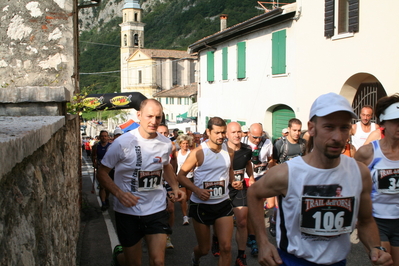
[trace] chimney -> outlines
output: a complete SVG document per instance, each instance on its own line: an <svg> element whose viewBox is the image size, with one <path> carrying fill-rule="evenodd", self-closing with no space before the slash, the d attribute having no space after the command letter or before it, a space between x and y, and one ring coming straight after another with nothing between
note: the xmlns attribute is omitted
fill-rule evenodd
<svg viewBox="0 0 399 266"><path fill-rule="evenodd" d="M221 14L220 17L220 31L222 31L226 29L227 27L227 21L228 15L224 14Z"/></svg>

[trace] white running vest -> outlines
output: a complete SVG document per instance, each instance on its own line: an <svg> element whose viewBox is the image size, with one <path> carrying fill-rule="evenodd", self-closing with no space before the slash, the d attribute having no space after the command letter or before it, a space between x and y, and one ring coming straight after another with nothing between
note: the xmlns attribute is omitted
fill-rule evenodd
<svg viewBox="0 0 399 266"><path fill-rule="evenodd" d="M178 174L180 170L181 168L181 167L187 158L190 152L191 152L189 149L185 155L182 155L181 150L178 151L177 160L177 165L178 167L177 172ZM188 178L192 178L193 176L193 172L189 172L186 177Z"/></svg>
<svg viewBox="0 0 399 266"><path fill-rule="evenodd" d="M216 204L221 202L229 198L229 192L228 188L229 180L229 171L231 163L226 143L223 143L221 151L217 153L214 152L208 147L207 142L210 140L205 140L207 141L201 143L203 154L204 152L204 160L201 166L197 167L194 171L194 185L202 189L206 188L212 190L210 199L206 201L199 199L195 193L192 193L190 200L196 203L212 204Z"/></svg>
<svg viewBox="0 0 399 266"><path fill-rule="evenodd" d="M373 216L378 218L387 219L399 219L399 161L392 161L385 157L380 148L379 140L377 140L372 142L374 153L374 157L369 166L373 183L372 191L371 195L373 204Z"/></svg>
<svg viewBox="0 0 399 266"><path fill-rule="evenodd" d="M375 123L371 123L371 127L370 132L367 132L367 133L362 130L361 122L360 121L356 123L356 132L352 137L352 143L355 147L357 151L362 145L363 145L370 133L376 129Z"/></svg>
<svg viewBox="0 0 399 266"><path fill-rule="evenodd" d="M287 162L288 166L288 184L287 195L279 197L279 209L277 220L277 243L279 248L289 253L314 263L323 264L332 264L345 259L350 250L350 233L354 230L358 213L360 195L362 190L362 178L357 164L355 160L344 155L340 155L340 165L332 169L321 169L310 166L300 157L296 157ZM341 195L336 194L340 187L342 187Z"/></svg>

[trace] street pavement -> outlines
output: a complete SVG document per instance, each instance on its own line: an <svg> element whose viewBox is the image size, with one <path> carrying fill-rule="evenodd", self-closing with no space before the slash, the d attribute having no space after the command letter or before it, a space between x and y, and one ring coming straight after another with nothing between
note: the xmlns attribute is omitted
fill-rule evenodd
<svg viewBox="0 0 399 266"><path fill-rule="evenodd" d="M82 200L81 223L80 237L78 247L77 266L102 266L111 265L112 249L118 242L115 231L114 214L111 207L108 211L102 212L99 205L97 185L94 186L94 193L92 193L93 187L93 168L88 157L83 154L82 161ZM185 226L182 225L182 214L179 202L175 204L175 224L173 227L172 242L175 248L166 250L165 266L190 265L190 259L193 248L196 244L196 239L192 224ZM352 248L347 260L347 266L366 266L371 265L363 245L358 241L356 231L351 235ZM217 265L218 260L209 253L207 256L201 258L201 265ZM248 265L259 265L256 258L250 255L250 250L248 247L246 251ZM142 265L149 265L148 260L148 251L143 240L143 250ZM233 236L232 249L232 264L233 266L237 255L237 245ZM275 239L269 235L269 241L275 245ZM268 227L267 217L265 219L265 226ZM110 195L111 206L114 198Z"/></svg>

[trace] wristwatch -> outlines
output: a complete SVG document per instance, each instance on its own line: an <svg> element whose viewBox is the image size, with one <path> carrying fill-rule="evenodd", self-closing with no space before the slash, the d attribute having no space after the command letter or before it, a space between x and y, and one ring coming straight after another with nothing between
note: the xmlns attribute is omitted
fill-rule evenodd
<svg viewBox="0 0 399 266"><path fill-rule="evenodd" d="M375 248L381 250L385 252L387 252L386 248L385 248L381 246L377 246L373 248Z"/></svg>

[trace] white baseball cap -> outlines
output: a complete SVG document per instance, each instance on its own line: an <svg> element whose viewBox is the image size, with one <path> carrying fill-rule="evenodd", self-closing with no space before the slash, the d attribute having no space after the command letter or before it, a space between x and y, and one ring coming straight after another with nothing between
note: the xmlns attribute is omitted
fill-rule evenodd
<svg viewBox="0 0 399 266"><path fill-rule="evenodd" d="M122 132L121 128L117 127L116 129L115 127L114 134L115 135L122 135L123 134L123 130Z"/></svg>
<svg viewBox="0 0 399 266"><path fill-rule="evenodd" d="M382 112L379 118L380 122L388 120L398 119L399 117L399 102L397 102L392 104Z"/></svg>
<svg viewBox="0 0 399 266"><path fill-rule="evenodd" d="M353 118L358 119L357 115L353 112L353 109L347 100L342 96L335 93L329 93L319 96L314 102L310 110L309 120L311 120L314 116L323 117L335 112L344 111L349 112Z"/></svg>
<svg viewBox="0 0 399 266"><path fill-rule="evenodd" d="M248 132L249 130L247 126L245 125L244 125L241 127L243 133L244 132Z"/></svg>
<svg viewBox="0 0 399 266"><path fill-rule="evenodd" d="M287 128L283 128L285 129L282 129L282 133L285 134L289 132Z"/></svg>

